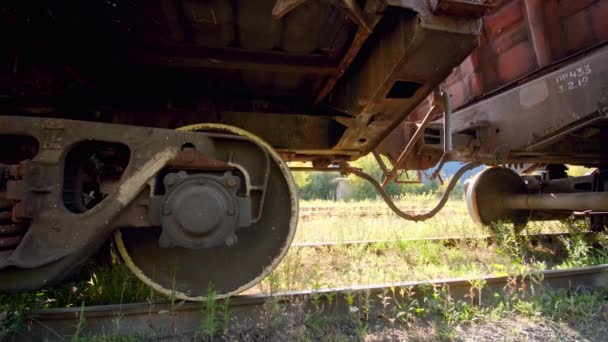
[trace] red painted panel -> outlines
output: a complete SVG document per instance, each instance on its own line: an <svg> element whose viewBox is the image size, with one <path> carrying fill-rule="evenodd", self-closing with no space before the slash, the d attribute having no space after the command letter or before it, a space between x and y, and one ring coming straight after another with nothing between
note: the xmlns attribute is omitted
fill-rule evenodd
<svg viewBox="0 0 608 342"><path fill-rule="evenodd" d="M483 18L484 26L479 48L470 55L444 82L444 88L452 94L455 107L460 107L509 83L569 56L600 43L608 41L608 0L498 0L495 10Z"/></svg>

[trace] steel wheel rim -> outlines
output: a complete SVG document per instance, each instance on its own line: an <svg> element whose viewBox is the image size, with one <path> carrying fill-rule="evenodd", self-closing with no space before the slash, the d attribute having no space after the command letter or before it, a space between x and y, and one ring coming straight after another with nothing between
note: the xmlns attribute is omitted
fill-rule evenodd
<svg viewBox="0 0 608 342"><path fill-rule="evenodd" d="M248 282L229 292L216 294L215 298L225 298L242 292L254 286L267 276L275 269L286 254L294 238L298 221L298 199L297 190L290 170L280 156L270 145L260 138L251 133L239 128L231 126L219 124L205 124L186 125L177 130L192 131L198 131L203 130L230 133L248 138L265 149L278 168L286 183L291 206L291 213L288 225L288 230L285 242L270 263L254 278ZM128 268L138 279L156 291L168 297L191 301L203 301L207 298L204 296L193 296L183 292L172 289L168 289L149 277L134 261L127 249L120 229L117 229L114 234L114 239L118 252Z"/></svg>

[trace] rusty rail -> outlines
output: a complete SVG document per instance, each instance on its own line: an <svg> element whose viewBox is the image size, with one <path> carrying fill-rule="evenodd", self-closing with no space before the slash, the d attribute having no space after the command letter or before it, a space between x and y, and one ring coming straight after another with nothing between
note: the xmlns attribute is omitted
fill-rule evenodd
<svg viewBox="0 0 608 342"><path fill-rule="evenodd" d="M177 305L169 303L135 303L131 304L99 306L79 308L53 309L35 312L27 323L28 329L14 339L21 341L60 340L80 332L80 336L126 336L135 334L155 339L193 336L198 333L204 313L201 303L185 303ZM313 291L304 291L267 294L244 295L231 298L229 304L230 326L237 326L240 332L255 328L268 322L268 303L279 303L284 310L281 315L298 312L308 308L315 308L315 313L340 314L349 314L348 299L357 296L366 300L373 314L387 308L387 297L390 305L394 305L400 298L399 293L411 293L410 297L420 299L429 294L429 288L438 287L449 287L450 296L455 300L466 300L474 280L483 280L486 285L481 290L479 298L490 299L495 292L502 292L508 281L512 282L514 277L504 276L483 276L476 278L462 278L440 279L429 281L416 281L345 288L336 288ZM563 289L567 290L583 286L588 289L602 287L608 283L608 264L563 270L549 270L515 278L519 281L529 281L530 277L542 280L542 285L551 289Z"/></svg>
<svg viewBox="0 0 608 342"><path fill-rule="evenodd" d="M412 238L381 240L353 240L338 242L327 241L321 242L296 242L291 245L292 248L310 248L359 247L366 247L384 244L391 245L401 243L432 242L440 242L447 246L454 246L460 243L485 242L489 244L497 243L497 236L489 235L469 236L454 236L440 237ZM569 233L546 233L542 234L520 234L525 237L532 243L540 244L554 242L572 235ZM595 241L598 233L590 232L584 232L585 239L589 241Z"/></svg>

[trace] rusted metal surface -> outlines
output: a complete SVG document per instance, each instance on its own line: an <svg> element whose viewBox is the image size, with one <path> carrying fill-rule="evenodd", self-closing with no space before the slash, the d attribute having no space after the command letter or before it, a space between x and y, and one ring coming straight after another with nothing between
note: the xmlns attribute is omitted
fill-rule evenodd
<svg viewBox="0 0 608 342"><path fill-rule="evenodd" d="M437 104L431 107L419 125L407 144L394 163L392 169L388 173L385 179L383 180L382 185L383 188L396 177L398 171L403 168L404 164L414 150L414 147L417 145L418 141L422 136L426 128L439 111L442 110L443 106Z"/></svg>
<svg viewBox="0 0 608 342"><path fill-rule="evenodd" d="M464 17L480 18L491 11L494 7L496 0L431 0L431 5L434 13L448 15L452 15Z"/></svg>
<svg viewBox="0 0 608 342"><path fill-rule="evenodd" d="M357 4L352 1L348 1L350 8L355 8L356 17L358 26L357 31L348 49L341 59L337 69L337 72L326 81L315 97L314 104L319 105L333 89L337 82L341 78L352 63L382 17L382 13L384 9L384 5L376 1L367 2L366 12L362 13Z"/></svg>
<svg viewBox="0 0 608 342"><path fill-rule="evenodd" d="M504 197L504 204L506 208L514 209L535 210L549 210L582 211L596 212L605 215L608 211L608 192L593 192L591 193L557 193L535 194L521 194Z"/></svg>
<svg viewBox="0 0 608 342"><path fill-rule="evenodd" d="M332 90L338 81L345 73L347 69L353 61L368 38L371 32L365 29L359 28L350 46L337 67L337 72L328 79L316 96L314 103L317 104L321 103ZM377 20L374 20L374 27Z"/></svg>
<svg viewBox="0 0 608 342"><path fill-rule="evenodd" d="M18 246L21 241L23 237L20 235L16 236L0 236L0 250L9 249L13 249Z"/></svg>
<svg viewBox="0 0 608 342"><path fill-rule="evenodd" d="M514 170L504 167L492 167L484 170L465 184L465 197L469 213L475 222L481 225L492 227L495 222L510 222L522 228L531 220L558 220L574 215L580 217L604 217L608 211L608 192L604 191L605 172L597 172L591 175L576 177L561 176L556 174L520 175ZM559 177L553 180L550 176ZM596 231L604 231L603 227Z"/></svg>
<svg viewBox="0 0 608 342"><path fill-rule="evenodd" d="M22 220L17 214L17 210L22 207L26 187L23 178L28 169L28 160L14 163L12 164L0 164L0 200L2 208L0 212L0 250L6 251L13 250L18 247L27 231L30 222ZM18 149L24 150L25 146L17 143ZM0 155L0 160L7 162L6 155L3 159ZM9 150L11 146L6 146Z"/></svg>
<svg viewBox="0 0 608 342"><path fill-rule="evenodd" d="M326 80L324 84L315 97L314 104L319 105L333 89L338 81L345 73L352 63L382 17L381 13L384 9L384 5L377 1L367 1L365 13L360 9L357 3L351 0L345 0L344 4L351 14L358 26L357 31L347 50L341 59L338 65L337 72Z"/></svg>
<svg viewBox="0 0 608 342"><path fill-rule="evenodd" d="M0 116L1 133L9 135L26 134L40 142L40 151L22 167L22 179L17 180L6 172L9 178L5 184L19 183L19 191L8 188L6 197L19 204L0 224L0 291L15 291L39 288L64 277L84 262L120 227L116 240L124 260L135 273L154 288L166 294L174 293L179 298L201 300L209 283L213 283L220 296L240 292L258 282L275 267L286 252L297 226L297 195L291 174L275 150L252 134L237 128L215 124L199 125L172 130L67 120ZM23 230L12 226L16 216L23 220ZM207 265L204 272L191 272L202 264ZM227 267L237 267L238 273L225 272ZM101 185L107 178L111 184L108 188ZM181 265L179 270L169 271L176 265Z"/></svg>
<svg viewBox="0 0 608 342"><path fill-rule="evenodd" d="M167 167L175 169L192 170L222 171L230 170L234 168L224 161L213 159L199 152L193 147L185 147L177 154L175 158L167 162Z"/></svg>
<svg viewBox="0 0 608 342"><path fill-rule="evenodd" d="M510 160L509 153L521 157L528 155L532 159L540 153L550 154L562 157L565 164L569 157L575 158L585 153L602 155L606 153L605 144L601 143L605 136L604 129L590 130L585 127L603 127L603 108L608 106L605 82L602 75L607 72L608 48L604 47L563 66L559 69L513 89L459 111L453 115L454 133L472 129L480 125L478 138L480 142L479 153L495 154L500 150L505 151L499 156ZM558 140L564 140L563 146L558 144ZM570 127L577 127L576 133L572 131ZM589 163L602 163L599 159Z"/></svg>
<svg viewBox="0 0 608 342"><path fill-rule="evenodd" d="M230 114L230 124L255 131L291 160L331 159L336 162L356 158L373 149L384 136L408 114L441 79L473 49L480 31L480 21L455 15L435 15L427 0L382 1L370 0L278 1L274 0L193 2L188 0L149 2L136 0L128 3L52 4L45 6L27 3L3 4L0 13L0 36L9 46L0 55L0 60L7 68L0 68L0 107L14 113L169 128L196 123L224 123L224 113L242 113L238 116ZM404 91L417 93L410 100L398 99ZM402 81L394 91L390 91L396 81ZM324 131L310 128L319 123ZM303 116L310 120L300 128ZM363 110L349 110L353 106Z"/></svg>
<svg viewBox="0 0 608 342"><path fill-rule="evenodd" d="M563 0L502 0L497 2L495 9L483 18L484 26L480 45L450 76L444 83L444 88L453 95L456 109L475 99L578 52L608 40L608 27L605 23L605 19L608 15L608 1L586 0L577 1Z"/></svg>
<svg viewBox="0 0 608 342"><path fill-rule="evenodd" d="M20 224L0 224L0 235L4 236L13 234L23 232L25 229L24 225ZM6 222L6 219L1 220Z"/></svg>
<svg viewBox="0 0 608 342"><path fill-rule="evenodd" d="M274 19L280 19L288 13L308 0L276 0L275 4L272 10L272 15Z"/></svg>
<svg viewBox="0 0 608 342"><path fill-rule="evenodd" d="M608 101L603 74L608 57L602 48L608 40L608 30L602 19L608 12L608 1L577 1L503 0L496 2L495 10L483 17L484 25L479 47L443 82L442 89L451 94L455 110L452 132L455 148L448 159L465 161L472 160L490 164L511 163L562 163L602 165L608 156L608 151L604 148L606 139L606 110ZM421 120L430 101L428 100L410 114L404 122L387 137L378 150L394 160L399 150L403 149L413 133L412 127ZM435 138L445 134L442 122L437 121L427 129L430 139L419 146L419 154L407 162L406 169L430 168L441 160L440 142Z"/></svg>
<svg viewBox="0 0 608 342"><path fill-rule="evenodd" d="M213 149L209 136L202 133L188 133L164 130L51 119L0 117L2 133L17 135L26 133L40 142L40 152L28 165L24 177L26 188L22 207L18 210L20 217L31 220L28 230L18 249L0 259L0 288L6 290L38 287L53 279L64 276L100 246L114 229L113 224L126 207L144 190L150 178L176 156L180 147L187 143L195 144L198 151L212 155ZM129 146L133 157L120 184L96 209L94 217L76 214L65 209L63 201L63 188L55 185L61 184L66 155L64 151L82 141L120 142ZM156 134L157 139L148 139ZM18 268L27 269L20 273Z"/></svg>
<svg viewBox="0 0 608 342"><path fill-rule="evenodd" d="M122 229L115 232L114 237L118 251L129 268L140 280L165 295L187 300L202 301L209 292L204 288L212 283L218 298L233 295L249 288L261 280L275 268L286 253L295 233L298 219L298 205L295 184L287 167L276 152L266 143L254 135L239 128L216 124L199 124L179 128L183 132L214 135L221 133L227 134L215 136L214 145L216 155L225 157L238 173L223 172L221 176L213 173L188 174L182 171L172 174L167 174L163 181L167 190L164 196L156 196L162 204L162 233L159 239L155 229ZM191 272L202 264L206 272ZM215 238L220 238L221 247L212 243ZM237 218L232 227L223 225ZM172 237L168 240L162 238L166 233ZM211 243L213 248L204 248L207 242ZM227 268L233 268L236 272L226 272ZM235 236L234 229L245 228L238 231ZM176 245L181 247L172 248L167 245ZM158 270L168 270L160 274Z"/></svg>
<svg viewBox="0 0 608 342"><path fill-rule="evenodd" d="M412 112L436 86L442 80L448 75L454 66L451 62L465 58L476 45L480 27L478 21L460 19L459 26L453 18L433 15L427 3L412 1L390 1L390 5L407 9L384 14L384 18L376 30L384 33L382 37L372 41L366 51L366 59L360 63L354 62L351 71L344 77L328 99L328 104L336 110L349 114L352 118L339 121L348 128L336 146L337 149L349 149L356 147L364 153L372 149L400 122Z"/></svg>
<svg viewBox="0 0 608 342"><path fill-rule="evenodd" d="M334 75L337 70L335 63L329 58L323 55L301 56L277 52L252 52L241 49L186 49L177 46L157 50L149 49L136 50L129 53L127 58L131 61L141 65L158 66L187 69L196 69L200 68L209 69L258 71L275 73L304 74L321 76Z"/></svg>
<svg viewBox="0 0 608 342"><path fill-rule="evenodd" d="M462 161L475 160L486 164L519 163L558 164L563 163L599 166L604 165L608 155L606 147L608 116L608 96L605 77L608 54L608 47L603 45L567 60L527 80L520 85L488 97L455 112L452 117L452 130L455 148L449 159ZM394 131L382 145L380 151L390 156L406 146L407 139L412 136L411 126L416 122L406 122ZM419 148L417 158L431 160L430 167L438 162L442 153L440 141L425 141ZM429 129L443 130L442 121L436 121ZM411 161L406 166L413 169L422 166Z"/></svg>

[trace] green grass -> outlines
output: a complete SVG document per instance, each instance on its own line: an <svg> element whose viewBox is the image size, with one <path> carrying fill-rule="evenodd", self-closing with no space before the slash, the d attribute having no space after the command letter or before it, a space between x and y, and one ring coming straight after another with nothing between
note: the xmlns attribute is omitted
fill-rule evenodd
<svg viewBox="0 0 608 342"><path fill-rule="evenodd" d="M550 255L544 245L532 247L525 236L518 236L510 225L497 225L493 229L499 240L499 248L483 242L472 244L462 243L450 248L437 241L379 243L369 246L339 247L330 249L292 248L277 269L258 286L248 292L274 293L279 291L305 289L319 290L323 288L445 278L456 277L470 278L484 274L504 275L509 274L525 275L534 271L551 267L563 268L608 262L608 237L601 234L600 239L603 249L592 249L583 237L584 227L579 220L563 222L546 222L528 225L528 233L571 231L572 237L562 241L566 248L561 256ZM351 215L336 217L313 217L301 221L295 240L299 242L337 242L357 240L395 240L411 238L484 235L490 233L489 229L475 226L467 216L464 201L452 200L442 213L432 220L420 223L409 222L392 215L381 201L347 202L312 201L301 203L304 208L331 208L348 213L364 208L386 210L387 214L379 217L358 217ZM157 301L166 300L140 282L114 256L111 268L89 264L65 283L38 291L9 295L0 295L0 340L22 329L28 311L47 308ZM598 297L554 298L548 295L537 298L505 298L492 309L479 305L482 284L471 284L470 302L451 302L445 293L430 293L427 302L403 302L401 311L390 315L397 321L406 321L432 315L440 315L442 324L456 324L455 322L474 322L482 317L496 316L501 311L532 316L538 314L549 315L548 306L553 305L551 316L560 319L574 315L582 315L577 308L582 307L592 312L596 309L589 301ZM225 332L229 322L227 302L212 301L203 306L204 319L201 323L200 336L208 340ZM368 313L364 304L358 302L357 309L345 324L360 337L369 331ZM436 202L435 196L422 195L401 199L400 206L408 205L419 212ZM334 336L323 329L325 338L339 340L344 337L340 329L335 330ZM308 322L311 331L316 330L314 314ZM272 312L282 312L281 306L275 302ZM269 319L268 328L274 324ZM438 302L443 305L440 311Z"/></svg>
<svg viewBox="0 0 608 342"><path fill-rule="evenodd" d="M346 294L347 309L345 315L337 315L313 308L305 313L302 320L293 322L282 314L278 316L275 328L279 330L287 326L301 325L301 330L290 329L291 335L281 337L290 340L317 341L367 340L371 334L373 340L391 340L383 334L395 329L415 338L421 327L431 328L431 336L427 330L419 337L425 340L452 340L470 336L462 336L467 327L488 324L498 324L506 320L525 320L527 327L534 326L535 322L541 325L553 324L557 327L569 324L574 330L590 324L603 325L606 320L602 315L608 305L608 287L599 288L591 291L551 290L542 286L542 282L534 289L530 286L522 291L509 291L510 283L507 282L505 291L490 293L482 302L475 296L457 299L452 296L449 288L442 286L430 286L416 290L409 288L389 291L371 304L369 295L358 293ZM265 327L264 331L248 332L258 338L266 340L276 335L277 330L269 331ZM470 293L475 293L485 288L485 284L472 284ZM414 291L422 291L423 297L415 296Z"/></svg>
<svg viewBox="0 0 608 342"><path fill-rule="evenodd" d="M311 216L300 222L294 241L299 242L339 242L361 240L381 240L404 239L455 236L476 236L488 234L490 230L476 225L470 218L463 200L451 199L443 210L432 219L422 222L414 222L405 220L392 213L383 201L337 202L317 200L311 201L302 201L300 207L302 211L313 210L317 208L330 208L335 212L344 214L339 216ZM423 212L434 206L438 199L435 195L410 195L396 202L399 207L418 212ZM541 233L547 233L563 231L558 221L544 221L542 222L531 222L528 226L529 231ZM357 216L356 212L362 209L380 211L386 214L381 216ZM343 215L350 213L354 215Z"/></svg>
<svg viewBox="0 0 608 342"><path fill-rule="evenodd" d="M273 292L285 290L341 287L356 284L362 285L443 278L468 277L483 275L502 275L510 273L520 274L561 264L568 255L547 255L546 251L550 246L532 245L524 238L513 238L504 242L503 247L498 248L483 241L471 243L461 242L448 248L442 241L401 241L368 245L339 245L333 248L295 248L289 251L284 260L273 273L272 277L268 278L252 291Z"/></svg>

